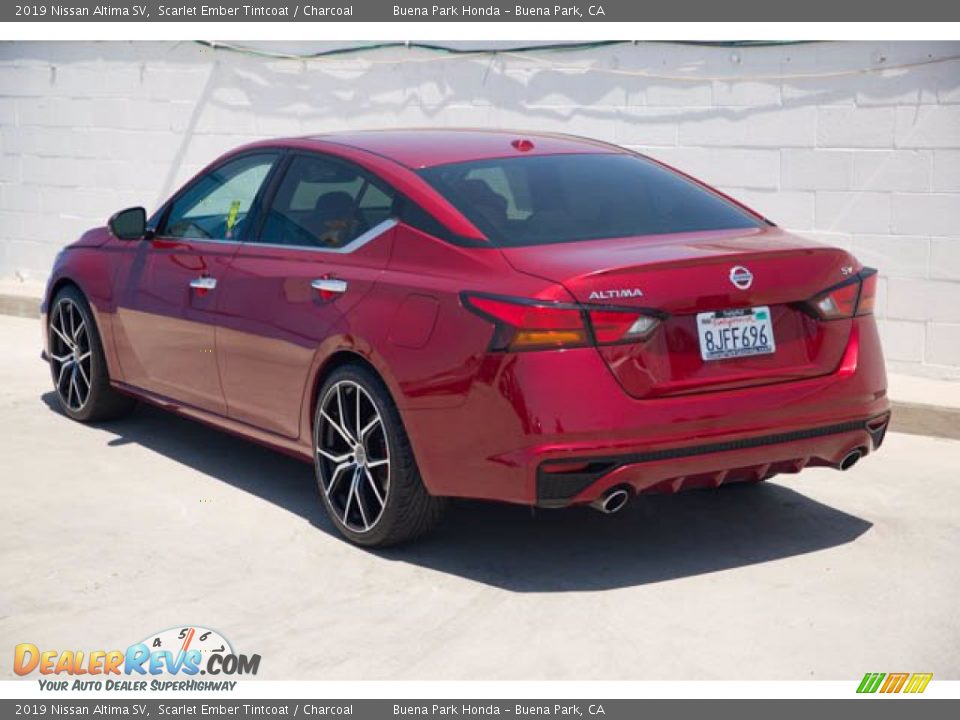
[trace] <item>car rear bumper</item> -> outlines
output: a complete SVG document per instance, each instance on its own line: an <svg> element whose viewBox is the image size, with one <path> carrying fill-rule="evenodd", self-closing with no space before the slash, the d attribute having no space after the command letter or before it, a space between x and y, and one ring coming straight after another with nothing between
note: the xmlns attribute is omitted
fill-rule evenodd
<svg viewBox="0 0 960 720"><path fill-rule="evenodd" d="M549 461L540 464L537 469L536 504L542 507L558 507L594 501L613 488L624 487L633 492L676 492L689 489L717 487L729 482L757 482L779 474L796 473L809 466L825 465L839 467L852 452L859 453L858 458L880 448L889 422L890 413L886 412L869 419L765 435L750 435L741 438L613 456Z"/></svg>
<svg viewBox="0 0 960 720"><path fill-rule="evenodd" d="M884 363L873 317L854 318L846 355L832 374L790 382L675 397L637 400L628 396L593 349L509 354L486 358L465 402L457 408L406 410L403 415L426 484L433 494L491 499L541 506L560 506L593 502L613 487L626 486L634 492L670 492L697 487L713 487L726 482L757 480L814 465L836 466L852 449L867 454L879 447L889 416Z"/></svg>

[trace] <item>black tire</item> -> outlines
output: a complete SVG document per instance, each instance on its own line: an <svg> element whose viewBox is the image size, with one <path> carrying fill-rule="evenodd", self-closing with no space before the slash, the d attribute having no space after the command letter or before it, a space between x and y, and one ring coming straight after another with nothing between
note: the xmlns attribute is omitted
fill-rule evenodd
<svg viewBox="0 0 960 720"><path fill-rule="evenodd" d="M136 400L114 389L111 385L101 340L92 312L83 294L76 286L68 285L58 291L49 306L47 334L50 369L60 409L69 417L80 422L97 422L117 419L129 414L136 407ZM68 341L83 352L75 353ZM76 329L76 333L69 332L70 327ZM75 358L89 356L77 362ZM85 384L88 392L81 392Z"/></svg>
<svg viewBox="0 0 960 720"><path fill-rule="evenodd" d="M441 519L445 505L445 499L430 495L422 481L408 437L396 406L382 380L372 370L360 365L346 365L338 368L326 379L318 393L313 432L315 473L322 501L331 520L341 534L355 544L366 547L385 547L410 541L430 532ZM335 464L316 450L322 446L334 453L351 453L347 438L331 427L331 420L340 424L354 442L354 436L364 436L359 450L353 449L352 466L336 479ZM345 404L352 408L356 404L356 421L349 421L352 411L329 414L327 419L322 414L339 390L344 393ZM365 436L360 426L363 406L378 413L380 423ZM342 499L344 478L354 471L360 479L353 479L356 489L353 522L349 513L354 498ZM387 482L382 483L383 475L373 476L382 469L369 470L375 464L383 464L382 460L371 459L386 452ZM367 508L361 523L365 526L379 506L381 512L366 530L359 528L357 514ZM362 393L350 394L355 385L362 389ZM342 459L338 464L351 465Z"/></svg>

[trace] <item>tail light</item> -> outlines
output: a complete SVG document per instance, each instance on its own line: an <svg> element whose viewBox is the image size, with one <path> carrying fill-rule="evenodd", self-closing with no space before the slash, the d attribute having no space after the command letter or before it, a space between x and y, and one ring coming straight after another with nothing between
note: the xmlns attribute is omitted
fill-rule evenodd
<svg viewBox="0 0 960 720"><path fill-rule="evenodd" d="M861 315L873 314L876 298L878 279L877 270L870 268L866 268L860 273L861 277L861 291L856 314Z"/></svg>
<svg viewBox="0 0 960 720"><path fill-rule="evenodd" d="M852 316L872 314L875 303L877 283L877 271L872 268L865 268L845 281L828 289L811 299L807 304L821 319L829 320L854 317Z"/></svg>
<svg viewBox="0 0 960 720"><path fill-rule="evenodd" d="M639 312L627 310L593 310L587 309L586 313L597 344L604 345L643 340L650 335L658 323L658 318Z"/></svg>
<svg viewBox="0 0 960 720"><path fill-rule="evenodd" d="M578 304L549 302L518 298L466 293L462 296L464 307L494 323L495 329L491 349L505 351L552 349L614 344L640 341L649 337L659 323L659 318L648 311L609 308L593 309Z"/></svg>
<svg viewBox="0 0 960 720"><path fill-rule="evenodd" d="M496 324L493 345L494 350L518 350L553 347L571 347L589 345L589 336L580 311L576 306L547 303L542 304L518 299L509 299L475 295L464 297L466 307Z"/></svg>

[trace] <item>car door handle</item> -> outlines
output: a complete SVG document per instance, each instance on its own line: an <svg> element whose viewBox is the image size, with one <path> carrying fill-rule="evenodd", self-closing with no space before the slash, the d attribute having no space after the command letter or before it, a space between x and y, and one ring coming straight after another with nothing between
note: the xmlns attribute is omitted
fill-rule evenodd
<svg viewBox="0 0 960 720"><path fill-rule="evenodd" d="M191 288L199 290L212 290L216 288L217 282L216 278L206 276L193 279L189 283Z"/></svg>
<svg viewBox="0 0 960 720"><path fill-rule="evenodd" d="M324 296L328 296L339 295L345 293L348 287L348 283L344 280L333 278L320 278L311 281L311 287L319 292Z"/></svg>

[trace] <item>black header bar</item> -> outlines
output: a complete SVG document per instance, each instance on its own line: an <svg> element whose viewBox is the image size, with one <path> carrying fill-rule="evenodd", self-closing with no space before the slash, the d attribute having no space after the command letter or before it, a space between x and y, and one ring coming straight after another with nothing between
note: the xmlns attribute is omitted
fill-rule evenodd
<svg viewBox="0 0 960 720"><path fill-rule="evenodd" d="M680 22L687 21L710 22L944 22L960 20L960 3L941 0L914 0L907 2L889 0L810 0L800 3L759 0L674 0L670 2L652 2L641 0L569 0L565 3L530 1L474 0L470 2L419 2L407 0L321 0L302 2L295 0L173 0L162 2L151 0L64 0L60 2L5 2L0 5L0 22L102 22L106 21L147 22L402 22L409 21L432 22ZM896 28L891 28L891 39L896 39Z"/></svg>

